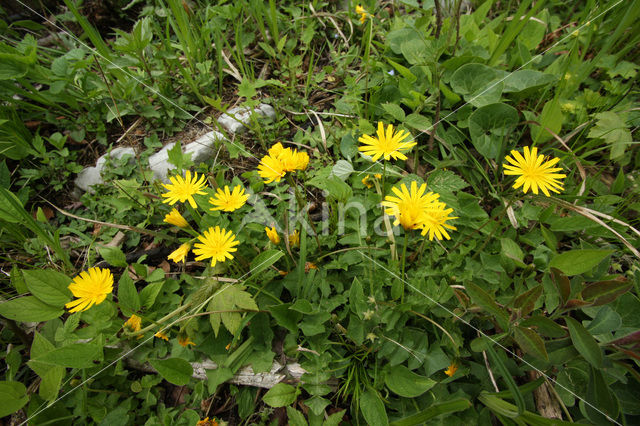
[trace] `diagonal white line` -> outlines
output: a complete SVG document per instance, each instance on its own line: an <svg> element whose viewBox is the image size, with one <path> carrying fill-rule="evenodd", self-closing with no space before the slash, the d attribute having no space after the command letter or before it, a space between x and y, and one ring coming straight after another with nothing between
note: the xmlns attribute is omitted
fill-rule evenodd
<svg viewBox="0 0 640 426"><path fill-rule="evenodd" d="M118 362L154 338L155 333L151 332L151 336L145 339L140 343L132 348L110 363L86 379L84 381L68 391L53 401L43 408L43 406L48 402L44 402L38 409L38 410L20 424L20 426L27 424L29 421L42 412L67 396ZM161 325L158 331L167 329L177 323L182 321L187 317L199 311L214 297L222 293L223 292L216 292L199 305L187 313L186 313L167 325ZM274 258L277 255L275 254L251 269L236 280L240 281L250 274L254 270L260 267Z"/></svg>
<svg viewBox="0 0 640 426"><path fill-rule="evenodd" d="M394 272L390 270L382 264L370 257L360 250L358 250L362 256L369 260L387 272L394 277L398 279L409 287L435 304L457 319L477 332L508 353L522 362L532 369L536 371L541 375L566 391L606 417L610 421L620 426L622 426L620 423L611 418L605 413L583 398L576 394L566 387L559 383L551 377L531 364L497 341L452 311L410 283L399 276Z"/></svg>

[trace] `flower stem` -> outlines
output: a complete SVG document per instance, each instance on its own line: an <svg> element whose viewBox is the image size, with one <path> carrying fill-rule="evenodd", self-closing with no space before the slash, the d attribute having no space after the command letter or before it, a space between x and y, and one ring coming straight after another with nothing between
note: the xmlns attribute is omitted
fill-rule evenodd
<svg viewBox="0 0 640 426"><path fill-rule="evenodd" d="M408 233L405 229L405 236L402 256L401 271L401 303L405 302L404 301L404 283L405 277L406 255L406 251L408 243Z"/></svg>
<svg viewBox="0 0 640 426"><path fill-rule="evenodd" d="M201 227L202 218L201 214L188 203L185 203L187 209L196 223L199 229Z"/></svg>

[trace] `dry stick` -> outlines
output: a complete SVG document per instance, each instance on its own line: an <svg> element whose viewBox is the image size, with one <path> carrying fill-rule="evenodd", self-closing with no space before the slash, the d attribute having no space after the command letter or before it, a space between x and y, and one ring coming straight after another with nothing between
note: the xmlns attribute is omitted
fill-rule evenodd
<svg viewBox="0 0 640 426"><path fill-rule="evenodd" d="M488 359L486 353L487 352L483 350L482 352L485 365L489 375L491 381L496 392L500 392L489 364Z"/></svg>

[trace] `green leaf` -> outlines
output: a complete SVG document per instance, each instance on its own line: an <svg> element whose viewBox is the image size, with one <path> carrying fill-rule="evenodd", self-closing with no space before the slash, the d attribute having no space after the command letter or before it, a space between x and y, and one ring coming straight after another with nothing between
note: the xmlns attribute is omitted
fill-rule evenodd
<svg viewBox="0 0 640 426"><path fill-rule="evenodd" d="M495 302L493 297L491 296L478 286L468 281L465 285L467 292L473 302L481 307L489 313L495 316L501 327L505 330L509 330L509 316L506 311L498 306Z"/></svg>
<svg viewBox="0 0 640 426"><path fill-rule="evenodd" d="M519 346L527 353L539 359L548 360L548 356L544 342L540 336L536 332L529 328L520 326L517 326L514 330L514 337Z"/></svg>
<svg viewBox="0 0 640 426"><path fill-rule="evenodd" d="M165 282L161 281L159 282L155 282L149 284L142 289L140 293L140 301L143 306L148 309L153 305Z"/></svg>
<svg viewBox="0 0 640 426"><path fill-rule="evenodd" d="M586 397L591 404L584 404L583 406L588 418L595 424L611 424L611 419L617 419L619 414L619 404L604 378L602 373L599 369L592 367L588 384Z"/></svg>
<svg viewBox="0 0 640 426"><path fill-rule="evenodd" d="M398 395L403 397L412 398L419 396L437 384L437 382L429 378L417 374L411 371L406 367L402 365L397 365L390 369L385 378L385 383L389 389Z"/></svg>
<svg viewBox="0 0 640 426"><path fill-rule="evenodd" d="M394 103L383 103L379 105L384 109L384 111L392 117L397 121L403 121L405 118L405 113L404 111L398 104Z"/></svg>
<svg viewBox="0 0 640 426"><path fill-rule="evenodd" d="M282 407L290 405L294 403L300 391L294 387L288 384L284 383L278 383L266 393L263 397L263 402L270 406L274 408Z"/></svg>
<svg viewBox="0 0 640 426"><path fill-rule="evenodd" d="M550 266L551 277L557 289L561 299L563 305L567 302L570 296L571 292L571 287L570 280L560 270Z"/></svg>
<svg viewBox="0 0 640 426"><path fill-rule="evenodd" d="M589 138L596 138L604 140L606 144L611 145L610 154L610 159L617 159L623 156L627 147L633 143L632 135L623 117L618 113L610 111L594 114L597 120L596 124L591 130L588 135Z"/></svg>
<svg viewBox="0 0 640 426"><path fill-rule="evenodd" d="M524 293L520 295L514 300L513 305L516 308L520 309L520 315L525 316L529 314L535 308L535 303L543 293L543 285L538 285Z"/></svg>
<svg viewBox="0 0 640 426"><path fill-rule="evenodd" d="M346 180L354 171L353 165L348 161L342 159L337 161L335 165L332 167L331 172L332 175L336 176L342 180Z"/></svg>
<svg viewBox="0 0 640 426"><path fill-rule="evenodd" d="M0 302L0 316L6 317L15 321L24 322L37 322L46 321L61 316L65 311L61 309L44 303L33 296L26 296L21 298Z"/></svg>
<svg viewBox="0 0 640 426"><path fill-rule="evenodd" d="M429 190L440 194L444 192L452 193L463 189L469 185L459 176L455 173L449 170L444 170L440 169L435 171L429 176L427 184Z"/></svg>
<svg viewBox="0 0 640 426"><path fill-rule="evenodd" d="M549 263L550 267L556 268L569 276L581 274L593 270L601 261L615 251L613 250L591 249L581 249L579 250L573 250L556 255Z"/></svg>
<svg viewBox="0 0 640 426"><path fill-rule="evenodd" d="M503 103L493 103L481 107L474 111L469 118L469 130L472 143L478 152L485 157L495 160L500 152L503 139L519 121L519 115L517 110L511 106Z"/></svg>
<svg viewBox="0 0 640 426"><path fill-rule="evenodd" d="M543 335L548 337L557 338L564 337L566 334L565 330L559 325L552 320L546 317L538 315L539 316L533 316L522 321L520 325L524 327L535 327L539 333Z"/></svg>
<svg viewBox="0 0 640 426"><path fill-rule="evenodd" d="M230 333L235 335L239 332L242 321L242 315L238 312L226 312L240 309L255 310L259 310L251 294L242 290L242 288L236 285L226 284L216 292L209 303L208 308L212 312L210 315L210 322L216 337L219 330L220 322L222 322Z"/></svg>
<svg viewBox="0 0 640 426"><path fill-rule="evenodd" d="M304 401L304 405L310 408L313 413L317 416L321 416L324 412L325 408L332 402L325 398L324 398L319 395L313 395L312 397Z"/></svg>
<svg viewBox="0 0 640 426"><path fill-rule="evenodd" d="M133 313L138 311L141 307L140 298L137 291L134 283L129 274L125 272L122 274L118 284L118 301L121 307L123 307L129 310Z"/></svg>
<svg viewBox="0 0 640 426"><path fill-rule="evenodd" d="M376 391L370 388L369 387L360 397L360 410L367 424L374 426L385 426L389 424L387 414L383 403L380 397Z"/></svg>
<svg viewBox="0 0 640 426"><path fill-rule="evenodd" d="M214 393L219 385L231 379L234 375L232 370L228 367L219 366L216 369L206 370L207 380L207 384L210 395Z"/></svg>
<svg viewBox="0 0 640 426"><path fill-rule="evenodd" d="M529 69L521 69L523 70L518 70L510 74L504 81L504 93L515 92L521 92L529 89L540 88L556 80L556 76Z"/></svg>
<svg viewBox="0 0 640 426"><path fill-rule="evenodd" d="M421 424L425 424L430 420L438 416L445 414L451 414L456 412L463 411L471 407L472 403L468 400L463 398L459 398L449 401L435 404L418 413L391 423L390 426L412 426Z"/></svg>
<svg viewBox="0 0 640 426"><path fill-rule="evenodd" d="M564 119L560 105L556 97L546 103L543 108L540 117L538 121L540 125L531 125L531 135L535 142L535 144L538 144L552 138L552 134L546 129L550 130L556 134L560 133Z"/></svg>
<svg viewBox="0 0 640 426"><path fill-rule="evenodd" d="M592 365L597 368L602 368L603 356L601 349L591 334L577 321L570 317L565 317L565 319L573 345L584 358Z"/></svg>
<svg viewBox="0 0 640 426"><path fill-rule="evenodd" d="M99 361L102 357L102 346L97 342L92 342L88 343L75 343L54 349L31 359L28 364L34 369L39 368L44 365L53 366L57 366L73 368L88 368L94 366L93 361Z"/></svg>
<svg viewBox="0 0 640 426"><path fill-rule="evenodd" d="M72 298L72 294L68 288L69 284L73 281L70 278L63 274L54 270L48 269L44 270L24 270L23 274L26 286L32 294L45 303L58 307L63 307L65 303L69 302Z"/></svg>
<svg viewBox="0 0 640 426"><path fill-rule="evenodd" d="M286 409L288 420L288 424L292 426L307 426L308 424L303 414L292 407L288 406L287 405Z"/></svg>
<svg viewBox="0 0 640 426"><path fill-rule="evenodd" d="M111 247L103 246L98 248L98 250L103 259L112 266L117 267L127 267L126 257L124 253L117 247Z"/></svg>
<svg viewBox="0 0 640 426"><path fill-rule="evenodd" d="M406 126L410 127L419 131L428 131L432 126L431 120L424 116L417 113L413 113L408 115L404 118L403 122Z"/></svg>
<svg viewBox="0 0 640 426"><path fill-rule="evenodd" d="M0 405L0 418L7 416L19 410L29 401L29 397L27 395L26 387L21 382L7 381L0 381L0 401L3 401Z"/></svg>
<svg viewBox="0 0 640 426"><path fill-rule="evenodd" d="M522 268L526 267L526 265L523 261L524 257L524 254L521 249L516 242L509 238L501 238L501 254L510 259L514 261L516 265Z"/></svg>
<svg viewBox="0 0 640 426"><path fill-rule="evenodd" d="M339 426L346 412L346 410L342 410L340 411L332 414L326 419L322 425L323 426Z"/></svg>
<svg viewBox="0 0 640 426"><path fill-rule="evenodd" d="M149 361L150 363L164 379L173 384L180 386L188 384L190 382L193 371L191 364L182 358L170 358L166 359L153 359Z"/></svg>
<svg viewBox="0 0 640 426"><path fill-rule="evenodd" d="M592 302L592 306L598 306L610 303L629 290L633 287L633 284L623 279L622 281L616 280L603 281L587 284L581 293L584 300Z"/></svg>
<svg viewBox="0 0 640 426"><path fill-rule="evenodd" d="M285 328L294 333L298 332L298 323L302 317L302 313L289 309L291 305L290 303L285 303L283 304L270 306L269 310L271 314L279 325Z"/></svg>
<svg viewBox="0 0 640 426"><path fill-rule="evenodd" d="M39 388L39 396L46 400L52 401L57 398L63 379L66 373L65 367L56 366L55 367L51 367L41 376L41 382Z"/></svg>
<svg viewBox="0 0 640 426"><path fill-rule="evenodd" d="M267 269L281 258L285 254L280 250L275 249L271 249L265 251L261 253L252 260L251 265L251 272L253 276L257 276L261 272Z"/></svg>

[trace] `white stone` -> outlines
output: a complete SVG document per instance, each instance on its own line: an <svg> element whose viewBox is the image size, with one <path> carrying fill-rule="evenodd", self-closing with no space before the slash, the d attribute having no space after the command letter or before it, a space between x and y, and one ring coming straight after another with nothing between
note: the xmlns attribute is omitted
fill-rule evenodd
<svg viewBox="0 0 640 426"><path fill-rule="evenodd" d="M149 166L154 175L155 178L164 182L169 182L168 175L168 171L176 167L168 162L168 151L174 147L177 142L173 142L164 146L161 150L154 154L149 157Z"/></svg>
<svg viewBox="0 0 640 426"><path fill-rule="evenodd" d="M253 109L248 107L237 107L229 109L226 113L221 115L218 119L219 124L223 126L228 132L233 133L242 132L246 130L246 126L250 121L252 111L261 116L266 116L272 119L276 119L276 113L273 107L267 104L260 104L259 106Z"/></svg>
<svg viewBox="0 0 640 426"><path fill-rule="evenodd" d="M126 154L130 156L129 162L134 164L135 160L135 155L136 153L134 148L130 147L119 147L113 149L99 158L96 163L96 167L100 168L101 171L104 165L109 157L113 159L122 159Z"/></svg>
<svg viewBox="0 0 640 426"><path fill-rule="evenodd" d="M210 159L215 155L215 148L216 142L220 143L224 139L224 135L216 131L211 131L185 146L184 151L186 153L191 153L191 160L197 165Z"/></svg>
<svg viewBox="0 0 640 426"><path fill-rule="evenodd" d="M114 149L100 157L97 161L95 167L89 167L82 170L77 176L74 182L76 186L83 191L93 193L95 192L92 187L93 185L102 184L104 183L101 174L107 161L107 158L120 159L126 155L130 155L129 163L133 163L135 160L135 149L131 147L120 147Z"/></svg>

